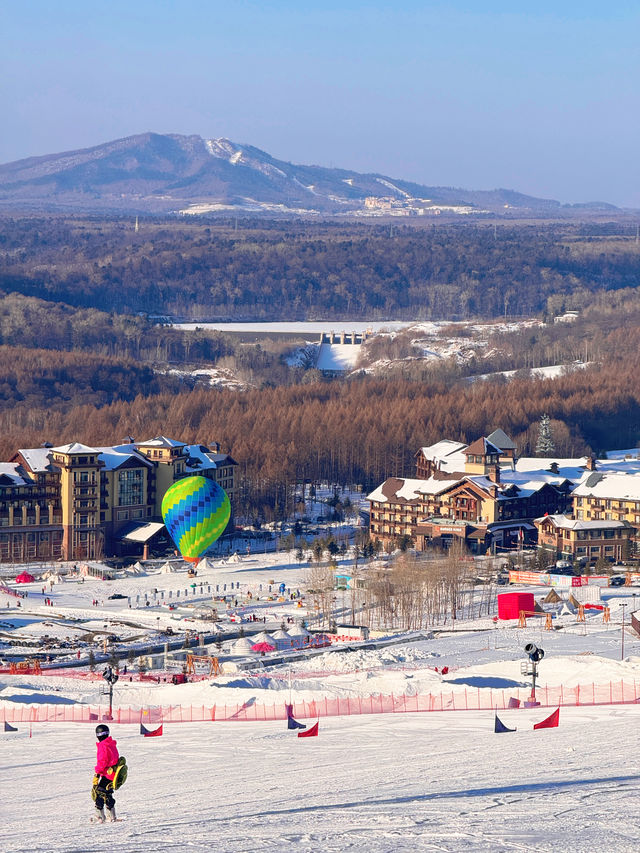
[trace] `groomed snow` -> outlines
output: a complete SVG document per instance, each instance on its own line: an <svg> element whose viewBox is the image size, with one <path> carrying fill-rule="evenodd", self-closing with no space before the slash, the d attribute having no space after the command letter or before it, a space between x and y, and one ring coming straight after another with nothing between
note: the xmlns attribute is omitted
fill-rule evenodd
<svg viewBox="0 0 640 853"><path fill-rule="evenodd" d="M93 809L89 794L96 751L92 725L45 724L2 737L1 759L3 820L2 849L7 853L63 853L185 851L266 851L400 853L428 851L636 851L638 840L638 773L633 759L640 747L640 707L561 709L559 728L533 732L532 725L547 714L538 710L503 712L502 719L517 732L495 735L492 712L412 714L321 720L319 737L300 739L282 723L214 723L165 726L162 738L141 738L136 726L113 727L113 734L130 767L129 779L117 795L118 824L93 825L87 821Z"/></svg>

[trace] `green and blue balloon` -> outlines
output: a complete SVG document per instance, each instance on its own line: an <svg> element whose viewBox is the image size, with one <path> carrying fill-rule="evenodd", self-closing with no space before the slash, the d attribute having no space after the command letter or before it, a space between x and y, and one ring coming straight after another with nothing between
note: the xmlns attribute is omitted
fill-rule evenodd
<svg viewBox="0 0 640 853"><path fill-rule="evenodd" d="M189 476L174 483L166 492L162 501L162 516L167 529L183 558L190 562L197 562L200 557L220 536L224 532L231 515L230 501L226 493L217 483L202 476Z"/></svg>

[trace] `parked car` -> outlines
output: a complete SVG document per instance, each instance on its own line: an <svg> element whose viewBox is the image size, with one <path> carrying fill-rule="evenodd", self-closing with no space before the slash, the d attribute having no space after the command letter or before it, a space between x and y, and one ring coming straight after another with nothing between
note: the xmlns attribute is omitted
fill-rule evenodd
<svg viewBox="0 0 640 853"><path fill-rule="evenodd" d="M115 593L109 596L108 595L108 599L127 599L127 596L123 594Z"/></svg>
<svg viewBox="0 0 640 853"><path fill-rule="evenodd" d="M611 577L609 581L609 586L615 587L624 586L626 581L625 577L620 575L616 575Z"/></svg>

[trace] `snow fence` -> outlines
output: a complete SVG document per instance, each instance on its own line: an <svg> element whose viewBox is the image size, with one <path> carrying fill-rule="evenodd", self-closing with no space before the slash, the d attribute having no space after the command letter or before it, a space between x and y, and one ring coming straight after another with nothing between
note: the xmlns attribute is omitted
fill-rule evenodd
<svg viewBox="0 0 640 853"><path fill-rule="evenodd" d="M7 701L0 703L0 721L12 723L53 722L92 722L108 720L120 724L146 724L213 721L274 721L287 719L287 704L283 702L266 704L251 700L241 705L178 705L141 708L114 708L110 716L107 707L73 704L57 704L19 705ZM378 695L363 697L325 698L318 700L293 702L293 716L297 719L374 714L478 710L495 711L514 707L514 700L519 700L522 705L530 699L530 688L508 689L468 688L423 695ZM619 680L603 684L585 684L569 688L561 686L536 688L536 697L541 707L606 705L636 703L640 701L640 682Z"/></svg>

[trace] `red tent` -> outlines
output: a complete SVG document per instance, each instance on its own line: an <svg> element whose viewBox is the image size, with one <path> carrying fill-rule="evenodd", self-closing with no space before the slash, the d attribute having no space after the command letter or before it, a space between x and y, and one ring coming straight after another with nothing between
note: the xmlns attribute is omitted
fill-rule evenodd
<svg viewBox="0 0 640 853"><path fill-rule="evenodd" d="M512 592L497 595L498 605L498 616L500 620L514 619L518 619L520 611L524 611L528 614L533 613L535 608L535 602L533 593L519 592Z"/></svg>
<svg viewBox="0 0 640 853"><path fill-rule="evenodd" d="M34 582L35 578L27 572L25 571L15 578L16 583L29 583Z"/></svg>

